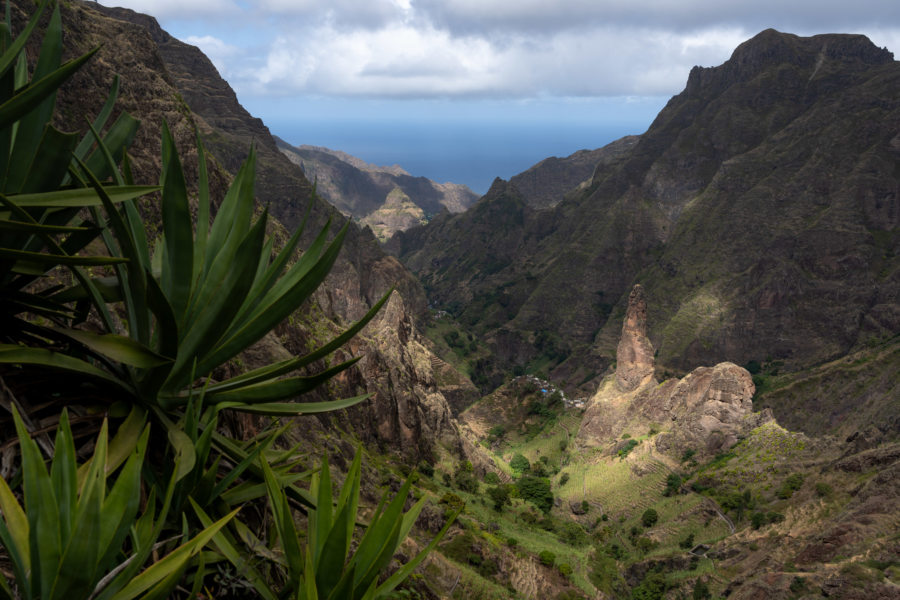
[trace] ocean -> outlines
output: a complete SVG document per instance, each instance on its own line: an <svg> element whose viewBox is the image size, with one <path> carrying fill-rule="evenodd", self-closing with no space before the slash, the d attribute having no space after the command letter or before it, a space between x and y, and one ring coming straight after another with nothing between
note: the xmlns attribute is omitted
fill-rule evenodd
<svg viewBox="0 0 900 600"><path fill-rule="evenodd" d="M497 176L506 179L551 156L565 157L581 149L595 149L626 135L644 133L661 106L662 100L649 103L644 103L639 111L607 110L599 113L583 109L555 112L528 110L515 107L504 114L495 107L486 112L472 113L410 110L405 114L386 111L343 114L331 111L297 111L287 115L282 111L250 110L255 116L260 116L275 135L294 145L306 144L344 151L369 163L384 166L398 164L413 176L423 176L437 182L449 182L465 184L478 194L484 194Z"/></svg>

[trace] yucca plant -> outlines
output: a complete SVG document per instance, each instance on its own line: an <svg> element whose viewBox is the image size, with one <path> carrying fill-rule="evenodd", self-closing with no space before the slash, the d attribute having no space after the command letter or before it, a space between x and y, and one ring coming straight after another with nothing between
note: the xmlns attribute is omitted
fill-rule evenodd
<svg viewBox="0 0 900 600"><path fill-rule="evenodd" d="M278 254L265 238L267 211L254 222L254 150L237 174L212 223L205 155L199 142L199 186L196 229L192 221L186 181L169 129L164 127L162 148L163 168L160 187L125 185L128 178L118 167L139 123L125 114L100 137L115 100L116 88L90 130L92 135L76 145L76 136L58 132L49 124L57 87L93 54L60 66L61 28L58 5L54 10L30 84L22 49L49 0L45 0L21 35L12 43L8 23L0 32L5 51L0 56L0 101L9 96L0 106L0 296L3 324L0 363L27 364L72 372L80 377L104 381L152 411L180 414L192 395L195 382L205 381L217 367L238 355L298 308L322 282L338 255L349 221L329 243L327 224L298 261L291 263L302 232L302 225ZM329 343L308 354L206 386L205 405L266 414L287 415L333 410L357 403L366 396L319 403L287 403L355 363L349 360L311 376L284 377L328 356L358 332L379 310L387 295L364 318ZM161 188L163 233L153 253L133 199ZM70 270L75 284L67 290L41 283L41 278L60 265ZM92 310L106 333L98 334L74 326ZM76 254L100 235L107 248L105 257ZM83 267L109 267L115 271L97 277ZM88 206L94 221L80 221L78 213ZM110 309L110 303L121 305L121 319ZM100 183L111 177L114 185Z"/></svg>
<svg viewBox="0 0 900 600"><path fill-rule="evenodd" d="M459 512L452 514L441 530L422 551L388 577L384 575L393 557L408 534L428 499L424 495L404 514L404 507L411 490L412 478L408 478L391 501L386 492L355 549L351 552L353 537L358 520L361 458L361 448L356 454L340 492L338 502L334 504L330 470L327 458L323 458L320 469L311 478L310 493L315 500L315 508L308 511L305 542L301 541L283 484L264 458L259 459L264 475L271 514L278 541L277 556L287 584L280 588L249 563L247 554L239 549L233 538L224 529L214 536L211 544L242 573L264 599L289 598L301 600L372 600L385 597L406 579L443 538ZM265 545L244 528L239 531L241 538L254 549ZM211 519L195 504L195 509L204 524L211 524Z"/></svg>
<svg viewBox="0 0 900 600"><path fill-rule="evenodd" d="M87 282L86 268L121 263L122 257L78 255L80 251L102 233L101 224L79 218L81 208L101 205L101 199L93 188L67 186L72 155L81 158L105 180L107 173L105 156L98 150L91 151L91 139L79 139L77 134L60 132L50 124L57 89L89 59L95 50L62 65L62 28L58 6L52 11L33 72L29 76L24 47L50 2L43 0L17 39L12 40L9 7L7 3L4 22L0 23L0 341L33 343L61 337L44 326L47 322L68 323L77 318L73 308L51 298L52 286L34 284L58 266L67 269L81 282ZM124 112L104 136L105 145L115 155L121 157L137 130L138 122ZM111 202L120 203L154 191L156 186L106 186L104 190ZM103 130L110 116L119 87L115 82L103 109L93 123L96 130ZM90 287L90 291L98 302L101 297L98 289Z"/></svg>
<svg viewBox="0 0 900 600"><path fill-rule="evenodd" d="M97 597L112 600L128 600L146 593L167 593L172 587L173 574L181 574L189 562L234 515L234 511L202 531L145 569L144 565L154 549L161 550L157 543L172 495L165 496L160 514L155 516L155 491L147 502L143 515L138 516L142 473L150 428L136 419L124 427L109 445L105 421L97 440L91 460L79 469L76 461L74 441L65 409L61 414L55 442L55 452L48 472L36 443L32 440L17 411L12 410L21 449L24 506L19 503L6 481L0 478L0 540L13 566L15 588L0 574L0 595L7 598L44 600ZM119 475L107 490L108 476L116 469ZM125 456L124 465L117 469L117 457Z"/></svg>

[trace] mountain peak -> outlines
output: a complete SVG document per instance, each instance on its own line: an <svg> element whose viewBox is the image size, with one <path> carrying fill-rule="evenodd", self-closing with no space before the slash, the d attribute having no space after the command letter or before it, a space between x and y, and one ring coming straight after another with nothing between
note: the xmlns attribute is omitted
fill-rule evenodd
<svg viewBox="0 0 900 600"><path fill-rule="evenodd" d="M738 46L728 61L717 67L693 67L689 76L686 91L695 92L711 88L718 90L740 81L749 81L765 71L785 64L808 71L810 80L826 62L831 63L831 70L858 72L893 62L893 53L872 43L866 36L858 34L822 34L809 37L803 37L769 28Z"/></svg>

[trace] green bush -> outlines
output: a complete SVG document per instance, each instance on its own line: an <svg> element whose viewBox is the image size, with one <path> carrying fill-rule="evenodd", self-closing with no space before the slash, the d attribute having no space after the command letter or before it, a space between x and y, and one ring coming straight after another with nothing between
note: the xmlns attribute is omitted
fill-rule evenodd
<svg viewBox="0 0 900 600"><path fill-rule="evenodd" d="M559 481L559 486L563 486L569 481L570 477L570 476L568 472L563 472L560 476Z"/></svg>
<svg viewBox="0 0 900 600"><path fill-rule="evenodd" d="M638 440L630 439L618 450L617 454L620 458L624 458L639 444Z"/></svg>
<svg viewBox="0 0 900 600"><path fill-rule="evenodd" d="M516 486L519 493L519 497L534 504L536 507L545 513L549 513L553 506L553 497L550 484L546 479L528 476L524 476L517 481Z"/></svg>
<svg viewBox="0 0 900 600"><path fill-rule="evenodd" d="M557 568L561 575L567 578L571 576L573 572L573 569L570 564L566 563L560 563Z"/></svg>
<svg viewBox="0 0 900 600"><path fill-rule="evenodd" d="M805 477L799 473L794 473L787 478L777 492L777 496L781 499L788 499L792 497L793 493L801 488Z"/></svg>
<svg viewBox="0 0 900 600"><path fill-rule="evenodd" d="M641 521L644 527L651 527L657 523L659 517L657 512L654 508L650 508L645 510L641 517Z"/></svg>
<svg viewBox="0 0 900 600"><path fill-rule="evenodd" d="M663 493L664 496L669 497L676 495L679 491L682 483L682 479L680 475L676 473L670 473L667 477L666 483L666 487Z"/></svg>
<svg viewBox="0 0 900 600"><path fill-rule="evenodd" d="M485 474L483 479L484 483L491 485L495 485L500 483L500 477L494 472L490 471Z"/></svg>
<svg viewBox="0 0 900 600"><path fill-rule="evenodd" d="M548 550L544 550L539 553L538 557L541 563L542 564L548 567L554 566L556 559L556 555L552 552Z"/></svg>
<svg viewBox="0 0 900 600"><path fill-rule="evenodd" d="M531 466L527 458L523 455L517 452L510 461L509 466L515 471L519 474L529 471Z"/></svg>
<svg viewBox="0 0 900 600"><path fill-rule="evenodd" d="M815 484L815 488L816 494L820 497L830 497L833 493L833 488L829 484L822 482L818 482Z"/></svg>
<svg viewBox="0 0 900 600"><path fill-rule="evenodd" d="M650 571L637 587L633 588L631 595L631 600L662 600L668 587L664 575L655 571Z"/></svg>
<svg viewBox="0 0 900 600"><path fill-rule="evenodd" d="M511 504L507 487L502 485L487 488L487 493L492 502L493 509L498 512L502 511L504 506Z"/></svg>
<svg viewBox="0 0 900 600"><path fill-rule="evenodd" d="M642 536L637 539L634 545L641 554L645 554L658 546L658 542L657 542L646 536Z"/></svg>
<svg viewBox="0 0 900 600"><path fill-rule="evenodd" d="M679 541L679 546L680 548L689 550L694 547L694 539L695 537L693 533L689 533L683 540Z"/></svg>
<svg viewBox="0 0 900 600"><path fill-rule="evenodd" d="M586 546L590 541L588 534L579 524L573 521L566 521L557 526L557 533L559 538L562 542L575 547L579 547Z"/></svg>

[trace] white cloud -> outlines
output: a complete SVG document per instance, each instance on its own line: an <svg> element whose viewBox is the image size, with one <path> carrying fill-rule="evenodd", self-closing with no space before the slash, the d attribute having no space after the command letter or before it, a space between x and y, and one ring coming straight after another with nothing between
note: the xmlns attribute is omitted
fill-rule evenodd
<svg viewBox="0 0 900 600"><path fill-rule="evenodd" d="M332 28L298 32L296 36L280 36L269 47L265 67L251 74L250 80L232 82L244 90L265 89L277 94L304 93L332 95L402 97L480 96L491 97L642 95L672 94L683 88L690 66L719 64L747 36L740 30L709 30L684 36L658 30L601 28L558 33L548 36L503 35L491 39L481 36L452 36L447 30L397 23L377 30L357 30L341 33Z"/></svg>
<svg viewBox="0 0 900 600"><path fill-rule="evenodd" d="M173 20L186 40L201 47L240 94L253 96L303 94L392 97L487 97L671 95L682 89L692 65L715 66L726 60L737 45L768 26L803 35L840 31L868 33L876 44L900 50L900 28L879 25L900 22L900 1L858 0L851 4L835 0L762 0L731 2L716 0L483 0L193 0L126 0L130 5ZM221 15L229 11L242 11L227 19L205 19L189 22L191 14Z"/></svg>

